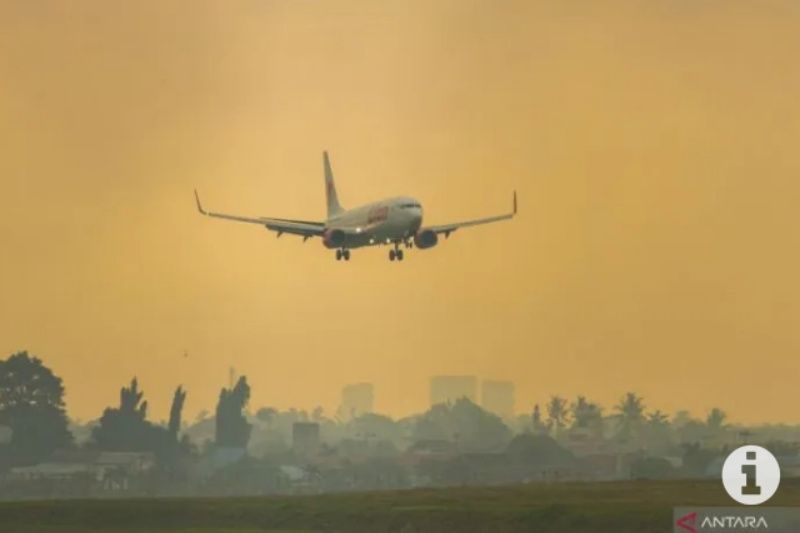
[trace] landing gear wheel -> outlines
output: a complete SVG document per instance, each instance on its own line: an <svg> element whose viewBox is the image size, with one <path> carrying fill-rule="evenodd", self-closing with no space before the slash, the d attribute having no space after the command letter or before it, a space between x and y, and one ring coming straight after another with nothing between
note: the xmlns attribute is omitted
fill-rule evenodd
<svg viewBox="0 0 800 533"><path fill-rule="evenodd" d="M396 257L396 253L394 249L393 249L389 251L389 259L390 261L394 261Z"/></svg>
<svg viewBox="0 0 800 533"><path fill-rule="evenodd" d="M342 255L345 260L348 261L350 260L350 251L346 249L342 251Z"/></svg>
<svg viewBox="0 0 800 533"><path fill-rule="evenodd" d="M404 255L403 250L398 249L396 252L397 259L398 261L402 261L404 259Z"/></svg>
<svg viewBox="0 0 800 533"><path fill-rule="evenodd" d="M342 251L343 250L336 250L336 260L339 261L341 260L343 256Z"/></svg>

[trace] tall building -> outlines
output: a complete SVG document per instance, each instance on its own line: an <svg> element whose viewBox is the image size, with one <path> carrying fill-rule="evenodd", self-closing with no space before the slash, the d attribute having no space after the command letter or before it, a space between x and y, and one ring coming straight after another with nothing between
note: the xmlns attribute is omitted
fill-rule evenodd
<svg viewBox="0 0 800 533"><path fill-rule="evenodd" d="M513 383L508 381L497 381L487 380L482 383L481 405L484 409L503 418L510 418L514 416L515 400L515 388Z"/></svg>
<svg viewBox="0 0 800 533"><path fill-rule="evenodd" d="M477 396L477 378L474 376L463 375L459 376L449 376L444 375L432 377L430 381L430 404L435 405L440 403L453 402L461 398L466 398L473 402L476 402Z"/></svg>
<svg viewBox="0 0 800 533"><path fill-rule="evenodd" d="M308 422L294 422L292 428L292 448L295 454L299 457L309 457L317 453L320 447L320 427L318 423Z"/></svg>
<svg viewBox="0 0 800 533"><path fill-rule="evenodd" d="M364 414L374 412L374 391L372 383L357 383L345 386L342 390L341 395L341 401L339 409L339 417L344 420L350 420Z"/></svg>

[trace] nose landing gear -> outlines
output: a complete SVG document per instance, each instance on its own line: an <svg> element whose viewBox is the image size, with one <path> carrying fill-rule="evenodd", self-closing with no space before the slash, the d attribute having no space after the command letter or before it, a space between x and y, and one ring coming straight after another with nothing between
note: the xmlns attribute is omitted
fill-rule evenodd
<svg viewBox="0 0 800 533"><path fill-rule="evenodd" d="M338 261L344 259L345 261L349 261L350 259L350 250L346 249L342 248L344 249L337 249L336 254L336 260Z"/></svg>

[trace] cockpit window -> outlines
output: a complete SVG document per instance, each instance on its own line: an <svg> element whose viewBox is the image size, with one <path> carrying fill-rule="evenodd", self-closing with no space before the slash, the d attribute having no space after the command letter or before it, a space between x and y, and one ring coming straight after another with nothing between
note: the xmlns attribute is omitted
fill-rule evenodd
<svg viewBox="0 0 800 533"><path fill-rule="evenodd" d="M416 203L407 203L405 204L401 204L400 207L404 209L411 208L420 208L421 206L420 204Z"/></svg>

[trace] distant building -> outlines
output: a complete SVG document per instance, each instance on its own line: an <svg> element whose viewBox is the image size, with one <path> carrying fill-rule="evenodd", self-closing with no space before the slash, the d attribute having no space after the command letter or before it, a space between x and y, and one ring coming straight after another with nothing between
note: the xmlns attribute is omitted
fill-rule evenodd
<svg viewBox="0 0 800 533"><path fill-rule="evenodd" d="M515 402L515 388L513 383L508 381L494 381L488 380L482 382L482 387L481 404L484 409L503 418L512 418L514 414Z"/></svg>
<svg viewBox="0 0 800 533"><path fill-rule="evenodd" d="M152 452L116 452L79 450L77 451L57 451L49 461L30 466L11 468L7 476L8 480L34 482L49 481L67 483L82 480L93 485L93 490L102 491L128 491L135 488L136 482L156 466L156 458Z"/></svg>
<svg viewBox="0 0 800 533"><path fill-rule="evenodd" d="M292 427L292 449L297 457L306 458L317 454L320 448L320 427L318 423L308 422L295 422Z"/></svg>
<svg viewBox="0 0 800 533"><path fill-rule="evenodd" d="M466 398L473 402L476 402L477 394L477 377L465 375L459 376L443 376L433 376L430 381L430 404L435 405L441 403L454 402L459 399Z"/></svg>
<svg viewBox="0 0 800 533"><path fill-rule="evenodd" d="M374 411L374 391L372 383L358 383L345 386L342 390L341 395L341 403L339 409L339 416L344 420L350 420L357 417Z"/></svg>

